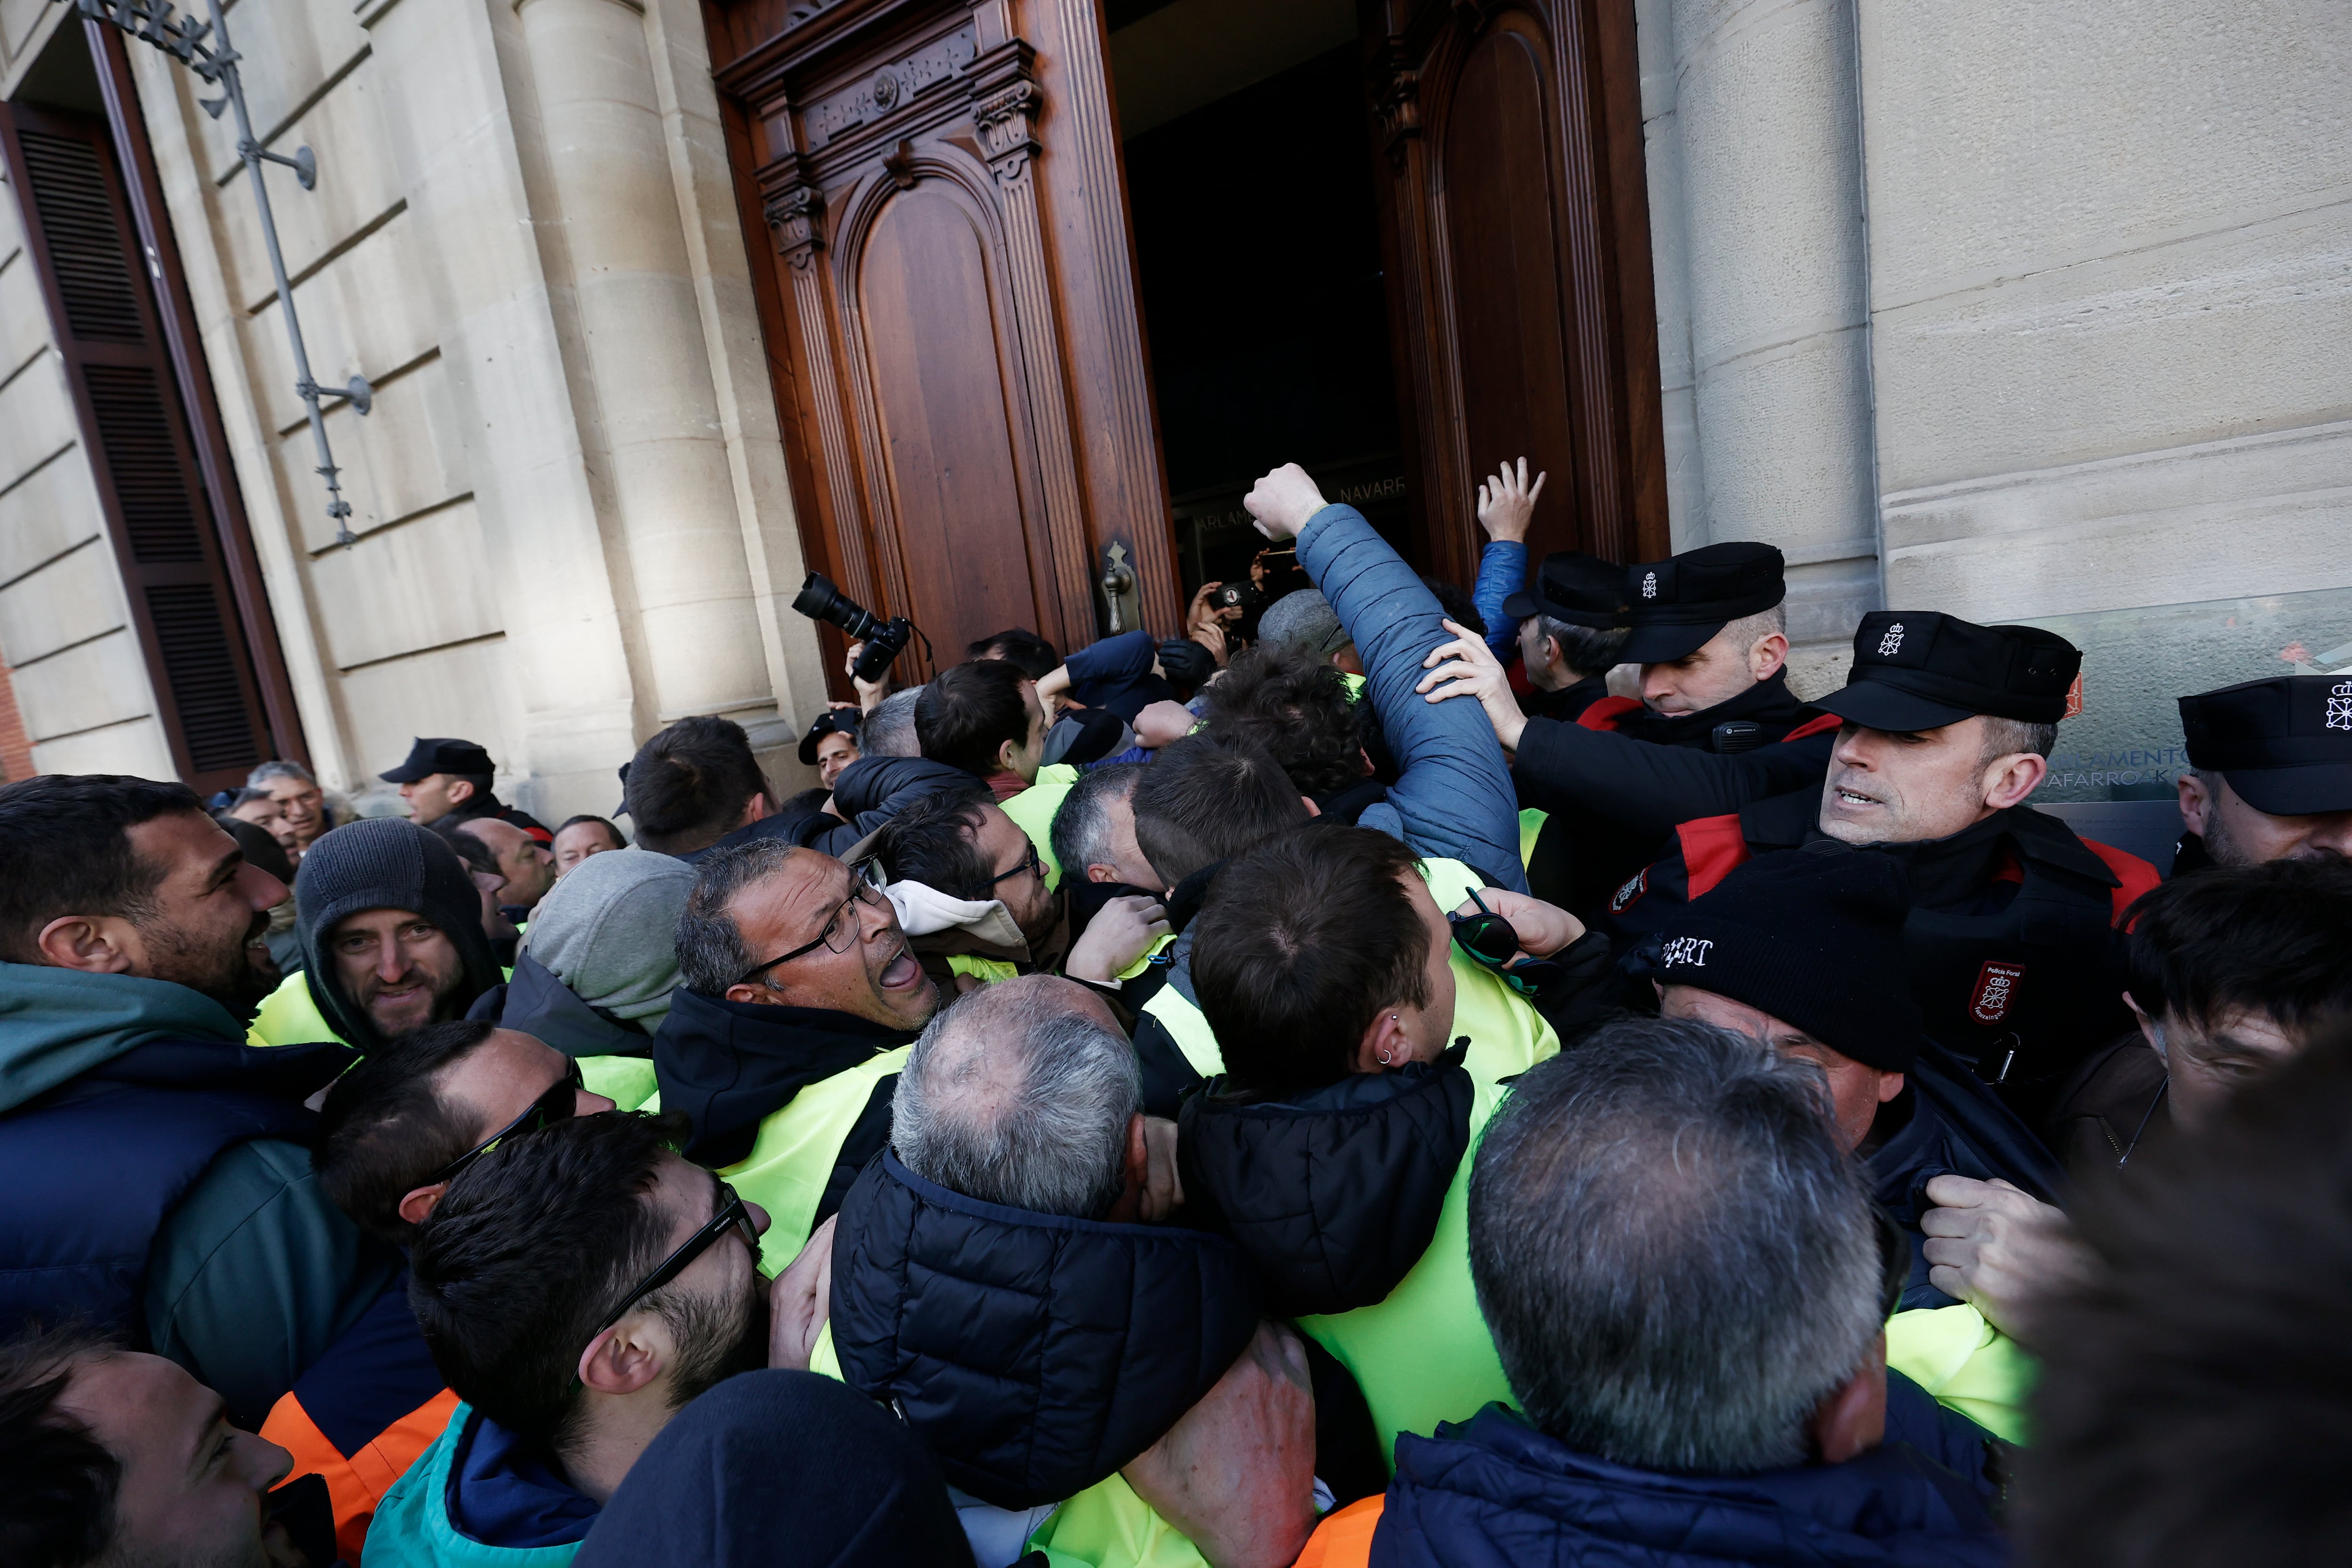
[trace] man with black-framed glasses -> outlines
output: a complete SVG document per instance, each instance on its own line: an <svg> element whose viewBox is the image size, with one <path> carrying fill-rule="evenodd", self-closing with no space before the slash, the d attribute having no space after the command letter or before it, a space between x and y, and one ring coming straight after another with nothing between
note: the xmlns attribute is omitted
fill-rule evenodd
<svg viewBox="0 0 2352 1568"><path fill-rule="evenodd" d="M680 983L653 1047L661 1109L688 1119L687 1157L721 1174L773 1217L764 1249L772 1269L787 1263L888 1136L890 1094L907 1046L938 1008L940 993L913 953L874 863L851 864L771 837L717 848L698 864L698 881L676 928Z"/></svg>
<svg viewBox="0 0 2352 1568"><path fill-rule="evenodd" d="M440 1436L383 1499L368 1536L368 1555L415 1567L565 1563L642 1452L681 1407L730 1376L769 1365L771 1281L759 1267L766 1215L723 1180L673 1152L667 1119L624 1112L562 1118L541 1129L507 1137L467 1161L414 1237L410 1300L425 1339L459 1400Z"/></svg>
<svg viewBox="0 0 2352 1568"><path fill-rule="evenodd" d="M362 1230L404 1250L452 1181L495 1149L572 1118L610 1111L614 1101L583 1088L579 1063L531 1036L477 1020L427 1026L387 1046L336 1081L322 1106L313 1162L321 1191ZM415 1323L404 1270L270 1409L261 1432L293 1455L295 1476L317 1474L326 1482L342 1556L357 1562L367 1541L371 1519L388 1487L433 1442L455 1403Z"/></svg>

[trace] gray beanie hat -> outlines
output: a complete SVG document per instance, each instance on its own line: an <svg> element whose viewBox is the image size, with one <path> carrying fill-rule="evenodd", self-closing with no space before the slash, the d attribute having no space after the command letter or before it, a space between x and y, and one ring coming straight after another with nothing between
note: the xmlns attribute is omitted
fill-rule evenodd
<svg viewBox="0 0 2352 1568"><path fill-rule="evenodd" d="M1297 589L1283 596L1263 612L1258 624L1259 639L1269 647L1297 645L1326 658L1351 640L1325 595L1314 589Z"/></svg>
<svg viewBox="0 0 2352 1568"><path fill-rule="evenodd" d="M694 868L667 855L633 848L592 856L563 876L535 909L525 941L530 956L590 1006L622 1019L638 1022L649 1036L661 1026L679 975L674 929L698 878Z"/></svg>
<svg viewBox="0 0 2352 1568"><path fill-rule="evenodd" d="M346 916L370 910L393 909L416 912L447 936L464 963L464 981L459 989L457 1015L502 978L481 920L481 895L456 850L438 835L406 819L379 818L358 821L332 829L315 841L298 867L295 883L296 927L309 989L322 1016L343 1042L365 1053L385 1045L365 1012L343 994L333 954L326 950L327 935Z"/></svg>

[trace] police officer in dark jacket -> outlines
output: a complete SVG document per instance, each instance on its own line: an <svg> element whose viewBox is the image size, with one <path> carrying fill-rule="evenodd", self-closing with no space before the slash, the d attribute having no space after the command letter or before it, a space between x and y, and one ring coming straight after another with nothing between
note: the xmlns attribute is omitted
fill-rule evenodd
<svg viewBox="0 0 2352 1568"><path fill-rule="evenodd" d="M1720 761L1764 750L1775 754L1769 777L1784 789L1809 781L1825 765L1832 721L1805 707L1787 688L1783 560L1778 549L1758 543L1721 543L1622 570L1617 595L1629 633L1616 657L1642 667L1643 700L1601 696L1572 716L1521 712L1483 645L1469 637L1436 648L1424 662L1441 666L1420 683L1431 698L1479 696L1502 743L1517 753L1515 775L1522 803L1549 814L1527 855L1531 889L1590 920L1612 890L1657 855L1675 823L1700 813L1722 787ZM1558 586L1596 616L1612 598L1605 575L1588 573ZM1631 804L1589 784L1593 774L1622 781L1632 775L1644 780ZM1577 746L1605 736L1614 738L1586 756ZM1669 749L1676 757L1650 754L1629 742Z"/></svg>
<svg viewBox="0 0 2352 1568"><path fill-rule="evenodd" d="M1736 868L1706 897L1680 910L1630 956L1666 1016L1697 1018L1767 1039L1784 1056L1811 1061L1822 1070L1840 1134L1867 1169L1875 1197L1909 1235L1913 1259L1899 1305L1904 1309L1948 1307L1956 1302L1930 1283L1918 1218L1928 1209L1926 1184L1947 1172L1982 1181L2004 1179L2043 1203L2057 1203L2060 1170L2035 1135L1966 1067L1920 1034L1919 1011L1906 982L1904 923L1910 901L1903 868L1892 859L1826 840L1794 853L1762 857Z"/></svg>
<svg viewBox="0 0 2352 1568"><path fill-rule="evenodd" d="M474 742L453 738L416 738L405 761L378 776L397 785L419 825L429 825L446 817L454 824L483 816L494 816L524 830L543 846L552 843L552 833L528 814L499 801L491 789L495 765L486 749Z"/></svg>
<svg viewBox="0 0 2352 1568"><path fill-rule="evenodd" d="M1907 868L1914 903L1905 928L1911 981L1929 1036L2002 1091L2010 1105L2035 1125L2053 1090L2084 1054L2131 1026L2119 998L2113 925L2131 900L2158 880L2146 861L2088 839L2024 804L2042 779L2081 655L2057 635L2027 626L1981 626L1935 612L1872 612L1860 623L1849 685L1816 704L1843 720L1824 784L1681 825L1667 853L1613 893L1609 910L1622 944L1654 933L1748 859L1829 838L1869 847Z"/></svg>
<svg viewBox="0 0 2352 1568"><path fill-rule="evenodd" d="M2210 865L2246 866L2280 858L2352 858L2352 674L2273 677L2178 700L2191 769L2178 779L2184 830L2171 874L2177 878Z"/></svg>
<svg viewBox="0 0 2352 1568"><path fill-rule="evenodd" d="M1518 646L1531 689L1520 705L1528 715L1570 723L1608 696L1606 676L1619 661L1630 625L1626 616L1624 568L1580 552L1557 552L1544 557L1528 586L1507 597L1503 612L1519 623Z"/></svg>

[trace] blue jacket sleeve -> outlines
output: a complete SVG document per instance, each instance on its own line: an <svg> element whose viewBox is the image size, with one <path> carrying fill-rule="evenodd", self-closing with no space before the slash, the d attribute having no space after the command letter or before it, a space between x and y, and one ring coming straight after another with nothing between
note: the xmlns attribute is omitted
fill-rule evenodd
<svg viewBox="0 0 2352 1568"><path fill-rule="evenodd" d="M1348 506L1328 506L1310 519L1297 538L1298 562L1327 597L1358 649L1370 693L1401 774L1388 794L1404 826L1404 839L1419 855L1463 860L1499 886L1523 893L1528 889L1517 847L1517 805L1510 775L1483 710L1473 701L1428 702L1415 691L1427 651L1446 639L1441 607L1412 570L1357 511Z"/></svg>
<svg viewBox="0 0 2352 1568"><path fill-rule="evenodd" d="M1499 660L1507 666L1517 650L1517 622L1504 610L1505 600L1526 585L1527 547L1522 542L1495 540L1486 544L1473 591L1473 601L1486 628L1486 642Z"/></svg>
<svg viewBox="0 0 2352 1568"><path fill-rule="evenodd" d="M1081 685L1101 681L1119 682L1132 680L1149 673L1157 656L1158 643L1148 630L1139 629L1099 640L1070 654L1066 662L1074 690Z"/></svg>

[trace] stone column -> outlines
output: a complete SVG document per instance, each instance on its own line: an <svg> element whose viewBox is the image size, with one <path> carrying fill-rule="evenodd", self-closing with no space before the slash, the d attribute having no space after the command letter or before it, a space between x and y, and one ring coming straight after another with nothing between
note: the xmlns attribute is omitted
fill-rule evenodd
<svg viewBox="0 0 2352 1568"><path fill-rule="evenodd" d="M630 0L522 0L518 11L540 122L545 187L532 194L554 284L571 292L572 339L563 346L587 464L601 472L605 549L637 681L640 723L657 725L688 713L720 712L755 722L777 702L758 626L735 489L641 8Z"/></svg>
<svg viewBox="0 0 2352 1568"><path fill-rule="evenodd" d="M1688 452L1676 456L1678 507L1703 507L1704 525L1675 517L1676 545L1754 539L1779 544L1790 561L1790 629L1801 688L1822 689L1813 666L1836 660L1858 615L1878 600L1879 580L1867 327L1866 247L1852 0L1646 0L1639 18L1654 28L1671 11L1671 45L1644 40L1645 77L1671 58L1672 83L1645 80L1665 385L1690 385ZM1687 370L1677 364L1676 282L1687 310Z"/></svg>

